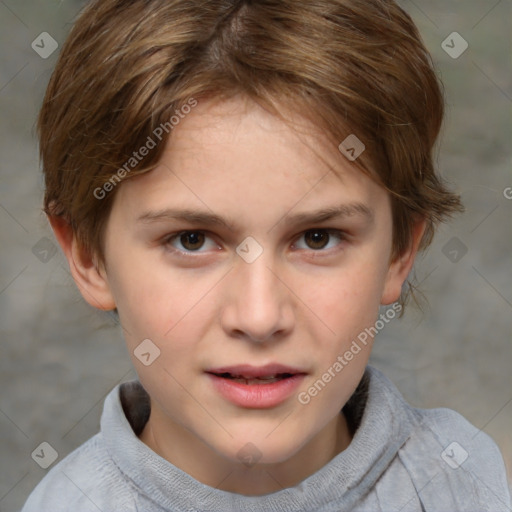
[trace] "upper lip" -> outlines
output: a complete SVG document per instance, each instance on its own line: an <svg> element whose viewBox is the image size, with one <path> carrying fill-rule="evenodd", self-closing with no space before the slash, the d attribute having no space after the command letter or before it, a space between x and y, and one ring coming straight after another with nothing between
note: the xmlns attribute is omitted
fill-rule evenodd
<svg viewBox="0 0 512 512"><path fill-rule="evenodd" d="M226 373L234 376L238 376L248 378L256 378L267 377L282 374L289 374L293 375L298 374L306 374L307 372L297 368L276 363L273 363L262 366L254 366L245 364L241 365L218 367L206 370L206 373L221 375Z"/></svg>

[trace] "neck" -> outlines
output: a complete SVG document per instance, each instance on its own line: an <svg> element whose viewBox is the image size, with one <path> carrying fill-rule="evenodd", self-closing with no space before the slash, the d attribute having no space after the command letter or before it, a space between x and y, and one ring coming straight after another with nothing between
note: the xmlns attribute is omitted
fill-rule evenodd
<svg viewBox="0 0 512 512"><path fill-rule="evenodd" d="M168 421L160 421L155 417L159 414L152 405L151 414L139 438L155 452L203 484L222 490L249 496L255 496L275 492L296 485L323 467L350 444L351 438L345 416L341 412L313 438L287 460L274 464L256 464L250 467L223 457L189 431L176 424L169 425Z"/></svg>

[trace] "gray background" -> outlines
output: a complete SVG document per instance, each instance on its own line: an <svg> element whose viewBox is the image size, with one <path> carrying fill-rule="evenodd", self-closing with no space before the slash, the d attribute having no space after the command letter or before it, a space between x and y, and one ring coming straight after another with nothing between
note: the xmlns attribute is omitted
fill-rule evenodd
<svg viewBox="0 0 512 512"><path fill-rule="evenodd" d="M421 315L410 308L403 319L390 322L377 340L371 362L386 373L415 407L452 407L493 437L502 450L510 476L512 472L512 297L511 246L512 178L510 171L512 82L510 57L511 0L404 1L400 3L415 19L445 84L448 107L439 160L442 173L462 196L468 212L440 229L430 250L417 261L416 273L430 304ZM62 458L97 432L104 397L120 381L136 378L113 316L93 310L81 299L59 251L41 210L42 186L34 129L35 117L59 50L44 60L30 46L41 32L48 32L61 46L81 3L76 1L0 0L0 99L2 116L0 122L0 220L1 246L0 271L1 386L0 411L0 511L16 511L46 472L31 459L31 453L43 441L50 443ZM451 58L440 45L454 30L460 33L470 46L458 59Z"/></svg>

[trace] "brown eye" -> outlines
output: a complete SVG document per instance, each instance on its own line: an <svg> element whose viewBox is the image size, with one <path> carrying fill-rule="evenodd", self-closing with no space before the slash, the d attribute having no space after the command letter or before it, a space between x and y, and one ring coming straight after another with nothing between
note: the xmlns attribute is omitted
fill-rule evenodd
<svg viewBox="0 0 512 512"><path fill-rule="evenodd" d="M198 232L185 232L179 235L179 240L183 247L187 250L193 251L201 248L204 243L205 237L204 233Z"/></svg>
<svg viewBox="0 0 512 512"><path fill-rule="evenodd" d="M345 240L345 232L337 229L326 229L319 228L315 229L311 229L302 233L298 241L294 244L296 248L303 250L311 250L319 252L327 252L333 249L339 248Z"/></svg>
<svg viewBox="0 0 512 512"><path fill-rule="evenodd" d="M305 241L309 248L314 249L323 249L327 244L329 242L330 236L325 230L313 230L305 232Z"/></svg>
<svg viewBox="0 0 512 512"><path fill-rule="evenodd" d="M212 252L217 252L221 249L211 236L208 235L208 231L201 231L182 231L167 235L166 237L162 239L162 244L167 252L175 256L180 257L198 258L202 255L212 254Z"/></svg>

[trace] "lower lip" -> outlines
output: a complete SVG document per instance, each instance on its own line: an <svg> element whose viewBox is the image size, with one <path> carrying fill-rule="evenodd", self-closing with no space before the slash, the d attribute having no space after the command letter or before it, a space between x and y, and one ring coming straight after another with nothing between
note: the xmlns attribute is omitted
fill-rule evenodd
<svg viewBox="0 0 512 512"><path fill-rule="evenodd" d="M240 407L260 409L275 407L291 396L297 389L304 379L305 374L297 374L291 377L270 383L262 384L245 384L229 379L220 377L213 374L208 374L217 391L225 398Z"/></svg>

